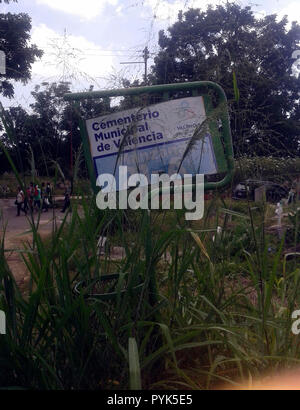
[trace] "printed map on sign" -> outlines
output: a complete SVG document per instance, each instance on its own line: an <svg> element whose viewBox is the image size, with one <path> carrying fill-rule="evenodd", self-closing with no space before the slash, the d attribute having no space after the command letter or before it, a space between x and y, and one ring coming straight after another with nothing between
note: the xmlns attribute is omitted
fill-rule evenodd
<svg viewBox="0 0 300 410"><path fill-rule="evenodd" d="M182 175L187 174L217 174L217 166L210 134L206 133L194 144L179 168L184 153L188 143L196 130L206 117L203 98L199 96L186 98L164 102L139 109L137 108L105 115L100 117L87 120L86 123L92 157L97 177L105 173L114 174L118 185L118 167L125 164L128 168L128 176L137 173L144 173L150 182L150 175L165 173L171 175L177 172Z"/></svg>

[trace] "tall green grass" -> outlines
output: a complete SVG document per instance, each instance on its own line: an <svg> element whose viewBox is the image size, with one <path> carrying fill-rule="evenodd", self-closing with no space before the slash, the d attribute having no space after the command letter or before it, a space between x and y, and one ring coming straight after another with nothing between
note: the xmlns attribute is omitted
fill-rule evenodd
<svg viewBox="0 0 300 410"><path fill-rule="evenodd" d="M0 309L5 311L7 319L7 335L0 338L0 384L2 388L11 387L34 389L66 389L135 388L168 387L209 388L219 381L233 384L266 371L291 366L299 361L299 343L291 331L291 312L295 309L299 292L299 268L291 269L292 263L282 256L284 241L278 241L275 255L268 252L269 238L266 234L262 243L261 227L256 226L253 233L243 230L232 249L226 245L226 235L234 235L226 225L226 217L208 218L206 225L196 228L186 224L177 211L156 215L140 211L135 217L140 229L128 238L128 228L123 229L121 210L112 217L111 212L98 213L93 198L83 200L60 224L56 223L50 238L42 240L35 225L31 225L33 242L19 249L32 281L28 297L20 293L8 265L3 238L1 246L1 268ZM122 273L116 286L116 298L112 301L89 297L95 279L112 272ZM96 244L99 234L104 231L126 249L124 260L112 262L107 254L100 258ZM259 249L249 252L245 243L245 234L250 244L252 234L256 235ZM243 223L245 217L233 212L232 217L237 228ZM85 281L86 285L79 295L73 292L77 281ZM174 221L173 227L162 233L166 217ZM222 234L217 233L215 222L222 225ZM140 292L133 291L137 283L143 283ZM241 278L247 279L247 283L240 283ZM127 288L122 292L125 281ZM151 283L155 277L157 283Z"/></svg>
<svg viewBox="0 0 300 410"><path fill-rule="evenodd" d="M299 267L284 254L285 240L268 234L268 208L265 203L253 209L248 202L237 211L231 202L223 199L217 192L207 205L204 218L198 224L184 221L184 210L164 211L98 211L94 195L90 194L73 203L72 210L61 220L52 212L52 231L48 238L42 238L39 232L39 216L28 219L32 240L15 250L21 257L31 278L27 294L21 294L9 266L4 231L0 249L0 309L5 311L7 320L7 335L0 335L0 388L46 389L183 388L206 389L222 383L237 384L251 379L266 372L290 367L300 362L298 338L291 333L291 313L296 308L299 295ZM110 299L93 296L95 283L110 273L118 273L119 277L114 287L115 295ZM101 257L97 244L100 235L106 235L111 246ZM126 255L120 260L112 260L113 245L123 246ZM12 162L12 167L21 185L22 178ZM77 283L83 284L79 293L74 292Z"/></svg>

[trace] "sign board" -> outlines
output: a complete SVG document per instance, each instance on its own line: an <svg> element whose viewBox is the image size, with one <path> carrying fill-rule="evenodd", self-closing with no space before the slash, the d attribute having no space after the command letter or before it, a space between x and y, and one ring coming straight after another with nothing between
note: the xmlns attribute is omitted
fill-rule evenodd
<svg viewBox="0 0 300 410"><path fill-rule="evenodd" d="M124 96L148 96L152 94L161 95L163 102L139 108L116 112L90 119L83 119L78 113L86 160L93 188L97 192L96 178L103 173L114 175L118 187L118 167L126 165L128 176L136 173L143 174L149 179L150 174L190 174L221 175L221 179L217 179L213 182L205 182L205 189L214 189L225 186L232 180L234 166L232 145L226 96L222 88L217 84L207 81L159 85L144 87L66 94L64 98L68 101L80 101L84 99L91 99Z"/></svg>
<svg viewBox="0 0 300 410"><path fill-rule="evenodd" d="M118 186L118 175L119 165L126 165L128 169L128 176L137 173L143 173L150 181L150 175L165 173L171 175L175 173L183 174L217 174L217 165L212 143L212 139L207 127L200 127L206 117L204 105L202 96L167 101L143 108L137 108L118 112L87 120L86 125L92 158L96 176L106 173L114 175ZM192 137L196 135L198 130L198 138L182 161L183 156Z"/></svg>

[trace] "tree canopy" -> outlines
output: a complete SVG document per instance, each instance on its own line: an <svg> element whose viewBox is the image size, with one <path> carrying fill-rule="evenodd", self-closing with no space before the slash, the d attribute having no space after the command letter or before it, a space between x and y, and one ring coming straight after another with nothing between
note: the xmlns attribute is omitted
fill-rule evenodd
<svg viewBox="0 0 300 410"><path fill-rule="evenodd" d="M43 52L34 44L29 44L31 27L31 18L25 13L14 14L10 13L0 13L0 50L4 51L6 56L6 74L0 75L0 93L7 97L12 98L14 95L14 90L13 81L20 81L25 85L31 77L31 68L36 59L42 56ZM11 0L4 0L5 3L9 3ZM0 0L0 4L4 1Z"/></svg>
<svg viewBox="0 0 300 410"><path fill-rule="evenodd" d="M60 167L67 175L70 170L73 156L78 150L81 144L81 139L79 128L78 116L73 105L65 101L63 96L71 91L69 82L57 82L51 83L46 82L36 85L32 93L33 101L30 107L32 112L27 112L22 106L12 107L8 108L8 117L13 133L13 142L5 132L2 136L2 140L9 149L12 157L20 170L29 170L32 153L34 154L36 169L43 175L50 175L53 171L53 160L59 163ZM102 99L100 100L90 100L84 101L81 105L81 115L86 118L95 116L110 109L109 101ZM0 163L0 171L5 171L8 166L3 154ZM84 166L81 171L85 172Z"/></svg>
<svg viewBox="0 0 300 410"><path fill-rule="evenodd" d="M191 9L184 13L180 12L177 21L165 31L159 33L159 51L148 79L149 85L204 80L216 81L223 87L228 98L235 152L235 156L274 155L298 156L300 151L300 77L295 75L292 68L294 61L292 56L294 51L300 48L300 26L294 22L289 26L286 18L279 20L276 15L269 15L262 18L257 18L250 7L243 7L229 2L221 6L209 7L205 10ZM23 157L23 168L29 169L28 159L32 150L36 159L36 165L41 174L50 174L52 159L57 160L65 170L71 168L72 152L79 148L81 141L78 125L78 119L73 106L62 99L64 94L70 92L70 83L65 82L45 83L36 86L32 93L33 99L29 113L22 106L9 108L9 116L15 128L15 141L8 141L6 133L2 136L14 159L20 163ZM42 53L37 47L29 44L31 24L29 16L25 14L9 14L0 14L0 46L7 54L7 73L4 79L0 77L0 92L9 97L13 96L13 80L28 81L32 64ZM88 100L81 103L82 115L86 118L115 109L127 109L144 103L143 96L122 98L118 107L111 107L109 99ZM1 172L9 168L2 154L0 164ZM132 83L124 79L123 87L140 86L139 81ZM233 82L236 77L239 91L239 99L235 96Z"/></svg>
<svg viewBox="0 0 300 410"><path fill-rule="evenodd" d="M237 4L228 2L226 5L211 7L204 11L197 9L190 9L184 13L180 12L177 21L168 30L159 32L159 42L160 50L154 64L150 78L152 84L207 80L217 82L223 87L228 98L231 112L231 122L236 154L280 154L288 150L291 155L299 154L300 125L299 120L300 107L299 102L300 78L293 75L292 68L294 61L291 54L299 47L300 37L300 26L294 21L289 29L286 16L279 22L276 15L270 15L257 19L250 7L242 7ZM238 105L234 102L233 71L236 75L240 97Z"/></svg>

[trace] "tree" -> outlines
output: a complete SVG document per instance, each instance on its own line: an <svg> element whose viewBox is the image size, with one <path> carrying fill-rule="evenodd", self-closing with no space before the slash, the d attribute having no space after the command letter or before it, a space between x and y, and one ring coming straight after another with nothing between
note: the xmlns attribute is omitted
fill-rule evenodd
<svg viewBox="0 0 300 410"><path fill-rule="evenodd" d="M36 59L42 56L43 52L38 49L36 45L29 45L31 26L31 19L26 13L15 14L9 13L5 14L1 13L0 16L0 50L4 51L6 56L6 74L0 74L0 93L7 97L12 98L14 95L13 81L20 81L25 85L31 77L31 68ZM4 0L5 3L9 3L11 0ZM0 0L0 4L4 1Z"/></svg>
<svg viewBox="0 0 300 410"><path fill-rule="evenodd" d="M40 160L44 156L51 160L55 160L59 162L62 169L68 172L72 166L72 160L73 152L77 151L81 143L81 137L79 127L78 114L74 106L64 100L64 95L71 92L69 82L55 82L53 83L43 83L35 87L35 91L31 93L35 100L31 106L33 113L37 116L36 131L40 144ZM82 102L80 114L83 118L93 117L100 113L109 111L109 100L89 100ZM89 91L93 91L91 86Z"/></svg>
<svg viewBox="0 0 300 410"><path fill-rule="evenodd" d="M299 48L300 34L300 26L293 21L291 28L287 31L287 17L278 22L275 15L269 15L260 19L255 18L250 6L243 8L237 4L228 2L225 6L208 7L204 12L199 9L190 9L185 13L179 12L178 21L169 28L167 33L162 30L159 34L159 42L160 50L155 60L150 79L153 84L208 80L219 83L224 89L229 101L234 143L236 154L264 154L268 153L280 155L284 152L294 155L299 153L300 124L299 119L299 101L300 79L292 75L292 52ZM234 103L233 80L233 73L236 74L240 95L239 104Z"/></svg>
<svg viewBox="0 0 300 410"><path fill-rule="evenodd" d="M28 167L27 161L29 149L36 143L36 139L33 133L34 126L33 124L36 119L35 115L29 115L20 105L15 107L10 107L6 110L5 117L5 124L8 128L1 127L2 134L1 135L1 143L3 143L19 172L24 172ZM5 153L1 149L0 154L0 172L10 171L11 167L6 157Z"/></svg>
<svg viewBox="0 0 300 410"><path fill-rule="evenodd" d="M66 82L50 83L45 82L40 85L36 85L32 95L34 100L31 106L31 113L26 112L21 106L15 107L10 107L7 111L7 116L9 124L13 131L12 139L4 132L1 137L12 158L20 171L28 171L30 167L31 152L35 159L35 165L40 175L49 175L53 173L54 161L58 163L66 176L70 178L72 173L74 153L78 151L82 141L79 129L78 113L74 106L64 100L64 95L70 92L70 83ZM109 99L99 99L97 100L86 100L81 103L80 114L83 118L90 118L110 111L110 104ZM10 168L6 162L0 165L0 171L4 172ZM81 170L84 175L88 175L83 164ZM88 90L92 92L92 87Z"/></svg>

